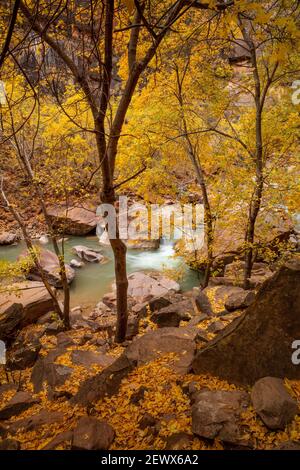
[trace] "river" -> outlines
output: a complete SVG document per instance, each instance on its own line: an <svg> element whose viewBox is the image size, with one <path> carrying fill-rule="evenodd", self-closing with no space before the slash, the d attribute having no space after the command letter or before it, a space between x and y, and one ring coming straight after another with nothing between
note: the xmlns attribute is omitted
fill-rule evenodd
<svg viewBox="0 0 300 470"><path fill-rule="evenodd" d="M86 237L70 237L65 242L65 258L67 263L72 259L80 259L72 252L72 248L76 245L82 245L99 250L99 246L102 252L109 260L106 264L90 263L86 263L80 268L75 268L76 272L75 278L71 285L71 306L74 307L79 305L86 308L95 306L101 299L103 295L109 291L114 278L113 256L110 247L100 247L97 236L90 236ZM168 269L183 268L183 276L179 282L183 291L188 290L195 286L199 285L199 275L194 271L184 265L182 259L173 256L174 252L171 241L162 241L159 249L154 251L136 250L128 250L127 257L127 268L128 272L156 270L163 271L164 267ZM19 255L25 248L24 241L16 245L0 247L0 260L15 261ZM48 249L52 249L51 245L41 245L37 243L40 246Z"/></svg>

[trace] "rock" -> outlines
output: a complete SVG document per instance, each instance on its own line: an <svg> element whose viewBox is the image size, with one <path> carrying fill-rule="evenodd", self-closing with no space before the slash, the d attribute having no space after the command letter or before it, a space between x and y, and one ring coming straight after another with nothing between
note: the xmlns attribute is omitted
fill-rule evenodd
<svg viewBox="0 0 300 470"><path fill-rule="evenodd" d="M215 391L205 390L196 393L196 400L192 408L192 427L193 433L201 437L212 439L218 439L225 442L236 444L248 445L248 440L245 433L239 423L241 413L247 409L249 401L247 393L238 391Z"/></svg>
<svg viewBox="0 0 300 470"><path fill-rule="evenodd" d="M125 242L128 249L132 249L149 250L155 250L159 248L160 244L160 240L158 239L149 240L147 239L138 239L136 240L126 240Z"/></svg>
<svg viewBox="0 0 300 470"><path fill-rule="evenodd" d="M41 411L31 416L15 421L9 425L8 430L9 434L16 434L21 430L27 433L35 430L42 426L47 425L49 426L55 423L62 422L64 419L64 413L57 411L49 411L42 409Z"/></svg>
<svg viewBox="0 0 300 470"><path fill-rule="evenodd" d="M207 331L210 333L218 334L216 333L218 333L225 328L225 324L220 321L214 321L208 326Z"/></svg>
<svg viewBox="0 0 300 470"><path fill-rule="evenodd" d="M242 295L245 291L241 287L229 285L229 286L226 285L216 286L211 285L203 290L203 294L204 294L210 299L210 303L212 311L214 316L218 316L222 313L225 313L226 307L225 307L227 300L230 296L238 295Z"/></svg>
<svg viewBox="0 0 300 470"><path fill-rule="evenodd" d="M171 292L178 292L180 288L179 284L172 280L160 275L149 275L142 272L136 272L129 275L128 278L129 285L128 288L128 295L133 298L138 302L144 302L149 300L150 296L154 297L163 296ZM115 285L114 288L115 291Z"/></svg>
<svg viewBox="0 0 300 470"><path fill-rule="evenodd" d="M38 240L40 244L45 245L49 243L49 239L47 235L43 235L38 239L40 240Z"/></svg>
<svg viewBox="0 0 300 470"><path fill-rule="evenodd" d="M140 429L144 430L148 428L152 428L156 426L157 425L159 421L154 417L148 413L145 413L145 414L140 421L139 424Z"/></svg>
<svg viewBox="0 0 300 470"><path fill-rule="evenodd" d="M71 399L71 403L76 404L78 403L83 405L87 405L107 395L110 396L117 392L121 382L134 368L136 364L128 359L125 354L123 354L113 362L110 366L99 373L83 382L79 388L78 393Z"/></svg>
<svg viewBox="0 0 300 470"><path fill-rule="evenodd" d="M6 366L8 370L23 370L29 367L33 366L37 359L41 348L41 344L38 337L33 337L27 341L21 337L15 341L12 348L10 348L7 357L7 361Z"/></svg>
<svg viewBox="0 0 300 470"><path fill-rule="evenodd" d="M208 316L213 316L214 314L210 301L207 295L202 291L200 291L197 296L196 295L195 302L197 307L200 312L207 315Z"/></svg>
<svg viewBox="0 0 300 470"><path fill-rule="evenodd" d="M251 395L251 398L254 409L268 428L273 429L282 429L293 420L295 416L299 411L297 403L290 395L284 385L284 383L282 379L271 377L266 377L257 381L253 387Z"/></svg>
<svg viewBox="0 0 300 470"><path fill-rule="evenodd" d="M2 232L0 235L0 246L3 245L10 245L16 243L18 240L18 238L16 234L8 232Z"/></svg>
<svg viewBox="0 0 300 470"><path fill-rule="evenodd" d="M82 417L78 422L76 427L73 432L72 447L73 450L108 450L113 441L116 434L113 429L109 424L104 421L100 421L95 418L91 417Z"/></svg>
<svg viewBox="0 0 300 470"><path fill-rule="evenodd" d="M16 450L20 450L20 448L21 446L19 441L15 440L9 438L9 439L0 440L0 451Z"/></svg>
<svg viewBox="0 0 300 470"><path fill-rule="evenodd" d="M77 268L81 268L84 264L84 263L79 261L75 259L71 259L70 264L71 267Z"/></svg>
<svg viewBox="0 0 300 470"><path fill-rule="evenodd" d="M165 450L185 450L185 449L189 450L192 442L193 440L193 435L183 432L178 432L167 437L166 443Z"/></svg>
<svg viewBox="0 0 300 470"><path fill-rule="evenodd" d="M189 326L193 326L193 327L198 325L202 322L210 318L209 317L209 316L205 314L201 314L193 317L189 322Z"/></svg>
<svg viewBox="0 0 300 470"><path fill-rule="evenodd" d="M96 215L96 207L86 205L85 207L58 207L54 208L54 207L47 208L49 217L51 221L53 228L60 231L65 234L79 236L83 236L95 231L99 219Z"/></svg>
<svg viewBox="0 0 300 470"><path fill-rule="evenodd" d="M41 282L32 282L28 281L13 284L7 288L7 291L0 294L0 331L5 337L5 330L10 335L16 327L21 328L29 324L36 322L41 316L50 311L53 311L53 305L52 300L47 290ZM20 307L18 306L13 307L14 304L22 305L22 316L20 319ZM12 320L12 311L14 316Z"/></svg>
<svg viewBox="0 0 300 470"><path fill-rule="evenodd" d="M231 283L235 285L243 285L244 268L245 264L243 261L236 261L226 266L224 276L225 280L227 284ZM252 271L251 275L250 284L251 287L255 287L259 286L267 279L272 276L272 272L269 268L267 264L259 262L260 263L253 263Z"/></svg>
<svg viewBox="0 0 300 470"><path fill-rule="evenodd" d="M87 368L89 368L93 365L99 365L103 367L107 367L111 365L114 361L114 359L110 356L96 352L92 351L73 350L71 354L71 359L73 364L77 365L81 365Z"/></svg>
<svg viewBox="0 0 300 470"><path fill-rule="evenodd" d="M68 430L59 434L56 436L41 449L44 450L55 450L56 448L62 444L66 443L70 444L73 438L73 431Z"/></svg>
<svg viewBox="0 0 300 470"><path fill-rule="evenodd" d="M60 355L64 353L63 348L62 350L52 351L45 357L38 359L34 366L32 370L31 377L31 382L33 383L34 393L38 393L43 390L45 384L53 388L63 385L70 376L73 370L72 368L54 363L54 360Z"/></svg>
<svg viewBox="0 0 300 470"><path fill-rule="evenodd" d="M39 318L38 319L36 323L39 325L44 325L50 323L52 323L57 315L57 314L53 312L49 312L43 315Z"/></svg>
<svg viewBox="0 0 300 470"><path fill-rule="evenodd" d="M139 317L143 317L147 316L148 312L148 310L153 313L155 311L159 310L172 304L172 302L166 297L162 296L158 296L151 299L150 300L140 304L136 304L132 307L132 311L135 313L139 315Z"/></svg>
<svg viewBox="0 0 300 470"><path fill-rule="evenodd" d="M7 383L0 385L0 400L2 399L3 395L10 391L16 391L17 389L17 385L13 383Z"/></svg>
<svg viewBox="0 0 300 470"><path fill-rule="evenodd" d="M172 352L178 354L178 360L174 363L173 368L179 373L186 373L189 369L192 358L193 358L196 346L195 339L197 335L197 329L180 328L172 327L167 327L152 331L140 337L135 339L127 348L124 354L132 361L138 365L142 365L154 360L162 354L164 354Z"/></svg>
<svg viewBox="0 0 300 470"><path fill-rule="evenodd" d="M140 337L135 338L119 358L118 358L107 368L82 383L77 393L72 400L74 404L78 403L86 405L107 395L111 396L118 391L121 382L136 366L148 363L163 354L173 352L179 356L172 366L177 373L185 373L189 370L192 359L196 350L196 346L195 339L197 335L198 329L178 328L173 328L169 327L152 331Z"/></svg>
<svg viewBox="0 0 300 470"><path fill-rule="evenodd" d="M36 404L40 402L40 400L32 397L30 393L22 391L16 393L12 399L0 410L0 420L6 420L21 413Z"/></svg>
<svg viewBox="0 0 300 470"><path fill-rule="evenodd" d="M285 441L283 442L282 442L276 447L272 450L295 450L299 451L300 449L300 442L298 441Z"/></svg>
<svg viewBox="0 0 300 470"><path fill-rule="evenodd" d="M240 309L244 309L248 307L254 302L255 298L255 293L251 291L244 291L243 289L243 291L235 293L230 294L227 298L225 302L225 308L230 312Z"/></svg>
<svg viewBox="0 0 300 470"><path fill-rule="evenodd" d="M59 321L54 321L48 324L45 329L45 334L49 335L56 335L64 330L64 326L62 322L63 321L57 320Z"/></svg>
<svg viewBox="0 0 300 470"><path fill-rule="evenodd" d="M39 262L44 273L50 284L58 288L62 288L62 283L60 275L60 271L59 260L56 254L49 250L45 249L41 249L38 255ZM41 281L41 277L35 265L33 265L30 270L27 276L29 280L37 281ZM72 282L75 276L75 271L67 264L65 264L66 273L68 284ZM19 259L28 258L28 250L20 254Z"/></svg>
<svg viewBox="0 0 300 470"><path fill-rule="evenodd" d="M133 393L130 398L130 403L137 405L140 401L144 399L145 393L148 389L146 387L142 386L138 389L138 391Z"/></svg>
<svg viewBox="0 0 300 470"><path fill-rule="evenodd" d="M57 346L62 348L66 348L70 346L74 345L74 342L70 336L64 332L59 332L57 335Z"/></svg>
<svg viewBox="0 0 300 470"><path fill-rule="evenodd" d="M284 265L269 279L263 284L258 292L254 301L237 319L228 326L213 340L203 349L197 353L192 365L193 371L197 374L204 374L208 373L230 381L234 383L252 385L259 379L268 376L283 378L300 379L300 367L292 363L292 344L295 338L300 338L300 262L296 257Z"/></svg>
<svg viewBox="0 0 300 470"><path fill-rule="evenodd" d="M82 245L78 245L73 247L73 252L75 252L79 258L88 262L97 263L104 263L107 259L102 255L100 250L95 250Z"/></svg>
<svg viewBox="0 0 300 470"><path fill-rule="evenodd" d="M186 313L184 308L179 304L173 304L163 308L151 315L151 320L158 325L159 328L166 327L179 327L181 321L187 321L191 319L190 315Z"/></svg>
<svg viewBox="0 0 300 470"><path fill-rule="evenodd" d="M127 323L126 338L126 340L130 340L139 333L139 319L138 317L133 315L129 315Z"/></svg>
<svg viewBox="0 0 300 470"><path fill-rule="evenodd" d="M14 303L9 305L5 309L1 308L0 315L0 340L6 340L12 338L15 332L17 327L21 322L23 318L23 308L22 304Z"/></svg>

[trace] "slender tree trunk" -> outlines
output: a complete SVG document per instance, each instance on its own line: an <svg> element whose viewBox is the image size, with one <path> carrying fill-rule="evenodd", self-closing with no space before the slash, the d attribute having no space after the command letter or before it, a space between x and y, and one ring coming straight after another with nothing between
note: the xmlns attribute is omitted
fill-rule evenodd
<svg viewBox="0 0 300 470"><path fill-rule="evenodd" d="M214 240L213 235L213 219L206 184L205 178L201 162L189 136L188 127L184 109L182 89L183 79L180 81L178 69L176 69L178 92L178 99L180 107L180 111L183 130L184 138L186 142L188 154L196 173L197 181L200 187L203 199L204 211L205 235L207 247L207 259L205 272L203 281L202 282L202 288L208 287L213 261L213 244Z"/></svg>
<svg viewBox="0 0 300 470"><path fill-rule="evenodd" d="M15 141L19 157L29 178L33 188L39 200L43 215L50 234L52 245L59 262L59 266L60 270L59 272L63 290L64 296L64 302L62 316L64 324L65 329L70 329L70 290L69 288L64 257L61 252L58 245L57 239L53 232L52 224L49 217L44 199L44 196L38 182L35 181L34 173L32 169L31 164L27 155L22 153L19 143L15 135Z"/></svg>
<svg viewBox="0 0 300 470"><path fill-rule="evenodd" d="M256 168L255 185L250 204L248 218L247 227L245 237L245 260L243 287L248 290L250 286L250 281L253 264L253 253L255 237L255 231L256 221L260 210L263 191L263 145L262 122L262 113L264 102L269 84L272 83L268 81L262 96L261 82L258 67L256 53L256 47L247 29L248 25L240 18L239 21L244 40L248 47L251 57L252 72L255 86L255 94L254 92L256 114L255 119L255 164ZM276 69L275 67L274 72L275 74Z"/></svg>

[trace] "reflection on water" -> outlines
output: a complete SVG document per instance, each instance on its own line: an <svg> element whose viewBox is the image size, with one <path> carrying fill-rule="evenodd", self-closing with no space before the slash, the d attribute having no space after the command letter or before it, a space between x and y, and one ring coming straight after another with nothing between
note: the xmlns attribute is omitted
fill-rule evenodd
<svg viewBox="0 0 300 470"><path fill-rule="evenodd" d="M107 264L85 263L83 267L76 269L76 275L71 287L71 303L72 307L77 305L86 306L94 306L110 288L114 278L113 256L110 248L106 247L101 247L103 253L108 259ZM154 251L134 250L128 250L127 257L127 267L128 273L144 270L152 270L173 269L182 265L182 261L177 257L173 257L174 253L171 241L163 241L159 249ZM99 249L98 239L95 235L91 237L70 237L65 243L65 258L68 263L72 258L77 259L76 255L72 252L72 248L76 245L84 245L91 248ZM14 261L25 247L23 242L15 246L0 247L0 260ZM197 273L189 269L185 266L184 271L184 275L180 283L183 290L187 290L199 284L199 279ZM51 245L43 245L46 249L51 249Z"/></svg>

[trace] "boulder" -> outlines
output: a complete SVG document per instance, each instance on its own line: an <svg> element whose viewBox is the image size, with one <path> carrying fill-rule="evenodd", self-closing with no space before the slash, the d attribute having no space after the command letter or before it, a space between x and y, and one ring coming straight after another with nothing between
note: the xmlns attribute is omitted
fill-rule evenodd
<svg viewBox="0 0 300 470"><path fill-rule="evenodd" d="M282 442L277 446L272 450L277 450L300 451L300 442L298 441L283 441L285 442Z"/></svg>
<svg viewBox="0 0 300 470"><path fill-rule="evenodd" d="M102 263L106 261L106 258L102 255L100 250L98 250L92 249L82 245L78 245L73 247L73 252L76 253L79 258L85 261L95 263Z"/></svg>
<svg viewBox="0 0 300 470"><path fill-rule="evenodd" d="M0 440L0 451L16 450L20 450L20 448L21 446L19 441L13 439L7 438L9 439Z"/></svg>
<svg viewBox="0 0 300 470"><path fill-rule="evenodd" d="M1 308L0 315L0 340L7 340L13 337L14 333L15 333L16 329L21 322L23 318L23 308L22 304L16 303L12 303L5 308Z"/></svg>
<svg viewBox="0 0 300 470"><path fill-rule="evenodd" d="M225 308L230 312L241 309L244 309L248 307L254 302L255 298L255 293L251 291L247 291L243 290L242 291L230 294L227 298L225 302Z"/></svg>
<svg viewBox="0 0 300 470"><path fill-rule="evenodd" d="M40 402L40 400L32 397L32 396L29 392L19 391L13 397L0 411L0 420L6 420L21 413L36 404Z"/></svg>
<svg viewBox="0 0 300 470"><path fill-rule="evenodd" d="M123 354L118 358L108 367L94 376L86 380L81 384L77 393L71 400L71 404L80 404L85 406L107 395L110 396L117 392L123 378L127 377L131 371L135 368L136 364L127 358L126 354Z"/></svg>
<svg viewBox="0 0 300 470"><path fill-rule="evenodd" d="M134 315L129 315L127 323L126 338L126 340L130 340L139 333L139 317L138 317Z"/></svg>
<svg viewBox="0 0 300 470"><path fill-rule="evenodd" d="M132 307L132 311L137 314L140 316L138 317L143 317L147 316L148 312L148 311L153 312L161 309L168 306L172 303L167 297L162 296L158 296L153 298L146 302L140 304L136 304Z"/></svg>
<svg viewBox="0 0 300 470"><path fill-rule="evenodd" d="M53 311L53 302L47 290L41 282L32 282L28 281L17 283L7 287L7 291L0 294L0 330L4 336L7 330L9 335L16 327L21 328L27 325L35 322L43 315L48 312ZM20 319L20 307L15 304L22 305L22 316ZM12 319L13 314L16 318ZM16 321L17 318L21 320Z"/></svg>
<svg viewBox="0 0 300 470"><path fill-rule="evenodd" d="M0 245L12 245L18 241L18 236L14 233L6 232L2 232L0 235Z"/></svg>
<svg viewBox="0 0 300 470"><path fill-rule="evenodd" d="M73 404L78 403L86 405L107 395L112 395L118 391L121 382L135 367L149 362L159 357L160 355L172 352L177 354L177 359L172 366L177 373L185 373L189 370L192 359L196 350L196 344L195 339L199 329L177 328L168 327L152 331L140 337L135 338L119 358L114 361L112 365L82 383L77 393L72 400Z"/></svg>
<svg viewBox="0 0 300 470"><path fill-rule="evenodd" d="M243 285L244 268L245 264L243 261L236 261L226 266L224 274L225 282L227 284L239 285ZM272 276L272 272L269 268L267 264L261 262L253 263L250 281L250 286L255 287L259 286L267 279Z"/></svg>
<svg viewBox="0 0 300 470"><path fill-rule="evenodd" d="M35 414L31 416L15 421L8 426L8 433L12 435L17 434L20 430L27 433L35 430L42 426L47 425L49 426L55 423L62 422L64 419L64 413L57 411L47 411L46 409L42 409L42 410Z"/></svg>
<svg viewBox="0 0 300 470"><path fill-rule="evenodd" d="M178 292L180 288L179 284L173 280L159 274L146 274L142 272L136 272L128 275L128 295L134 298L137 302L141 303L146 301L153 297L163 296L171 292ZM115 290L115 285L113 286L114 290Z"/></svg>
<svg viewBox="0 0 300 470"><path fill-rule="evenodd" d="M213 316L214 314L213 309L211 305L211 303L208 297L205 292L201 291L200 291L195 298L195 302L197 307L199 311L200 312L209 316Z"/></svg>
<svg viewBox="0 0 300 470"><path fill-rule="evenodd" d="M6 366L8 370L22 370L33 366L37 359L41 348L41 344L38 337L33 336L30 338L25 338L24 335L20 335L16 340L13 345L9 350L7 357L7 361Z"/></svg>
<svg viewBox="0 0 300 470"><path fill-rule="evenodd" d="M254 409L267 427L273 430L278 429L284 429L286 425L291 422L299 411L297 403L288 392L284 385L284 383L282 379L271 377L264 377L256 382L253 387L251 395L252 404Z"/></svg>
<svg viewBox="0 0 300 470"><path fill-rule="evenodd" d="M60 271L59 260L56 254L49 250L45 249L41 249L38 255L39 262L44 273L50 284L58 288L62 288L62 283L60 275ZM27 279L35 281L41 281L41 276L34 264L30 269L29 273L27 275ZM65 264L66 274L69 285L72 282L75 276L75 271L67 264ZM28 251L24 251L20 256L20 259L28 257Z"/></svg>
<svg viewBox="0 0 300 470"><path fill-rule="evenodd" d="M16 243L18 240L18 238L16 234L8 232L2 232L0 235L0 246L3 245L10 245Z"/></svg>
<svg viewBox="0 0 300 470"><path fill-rule="evenodd" d="M183 449L189 450L191 447L193 439L193 435L189 434L185 432L178 432L167 437L166 443L165 450L179 450L179 451Z"/></svg>
<svg viewBox="0 0 300 470"><path fill-rule="evenodd" d="M99 219L96 215L96 207L85 205L87 206L81 207L51 207L47 209L49 218L50 218L53 228L65 234L79 236L83 236L95 231Z"/></svg>
<svg viewBox="0 0 300 470"><path fill-rule="evenodd" d="M179 327L181 321L187 321L191 319L190 315L186 311L184 307L187 304L185 303L182 304L178 303L176 304L172 304L169 306L165 307L154 313L151 317L151 321L157 324L159 328L166 327Z"/></svg>
<svg viewBox="0 0 300 470"><path fill-rule="evenodd" d="M228 298L233 295L238 295L243 293L245 291L241 288L236 286L229 286L225 285L217 286L210 285L202 291L202 295L206 297L209 301L211 311L213 316L219 315L224 312L226 308L225 306Z"/></svg>
<svg viewBox="0 0 300 470"><path fill-rule="evenodd" d="M296 338L300 338L300 259L296 257L284 265L269 279L263 284L258 292L254 301L243 313L220 333L217 338L209 342L207 346L197 353L192 365L193 371L197 374L209 373L239 384L254 384L258 379L268 376L283 378L300 379L300 367L292 363L292 344Z"/></svg>
<svg viewBox="0 0 300 470"><path fill-rule="evenodd" d="M62 444L70 444L73 438L73 431L69 430L58 434L49 442L41 449L44 450L54 450L59 446Z"/></svg>
<svg viewBox="0 0 300 470"><path fill-rule="evenodd" d="M218 439L225 442L234 444L247 445L249 444L246 433L239 424L241 414L248 408L249 398L247 393L239 391L226 391L220 390L216 391L204 390L205 391L196 392L194 404L192 408L192 427L193 433L200 437L211 439Z"/></svg>
<svg viewBox="0 0 300 470"><path fill-rule="evenodd" d="M31 382L33 383L33 387L34 393L38 393L43 390L45 384L54 389L62 385L63 385L70 376L73 371L73 368L58 364L54 363L55 359L61 355L65 352L64 348L60 348L62 349L52 350L47 356L39 358L35 364L32 370L31 377Z"/></svg>
<svg viewBox="0 0 300 470"><path fill-rule="evenodd" d="M71 446L73 450L108 450L113 441L115 436L115 433L113 429L107 422L98 420L92 417L83 417L79 419L79 420L74 430L73 435L72 444Z"/></svg>
<svg viewBox="0 0 300 470"><path fill-rule="evenodd" d="M74 365L81 365L89 369L93 365L99 365L103 367L107 367L113 363L114 359L110 356L100 353L92 351L73 350L71 354L71 360Z"/></svg>

